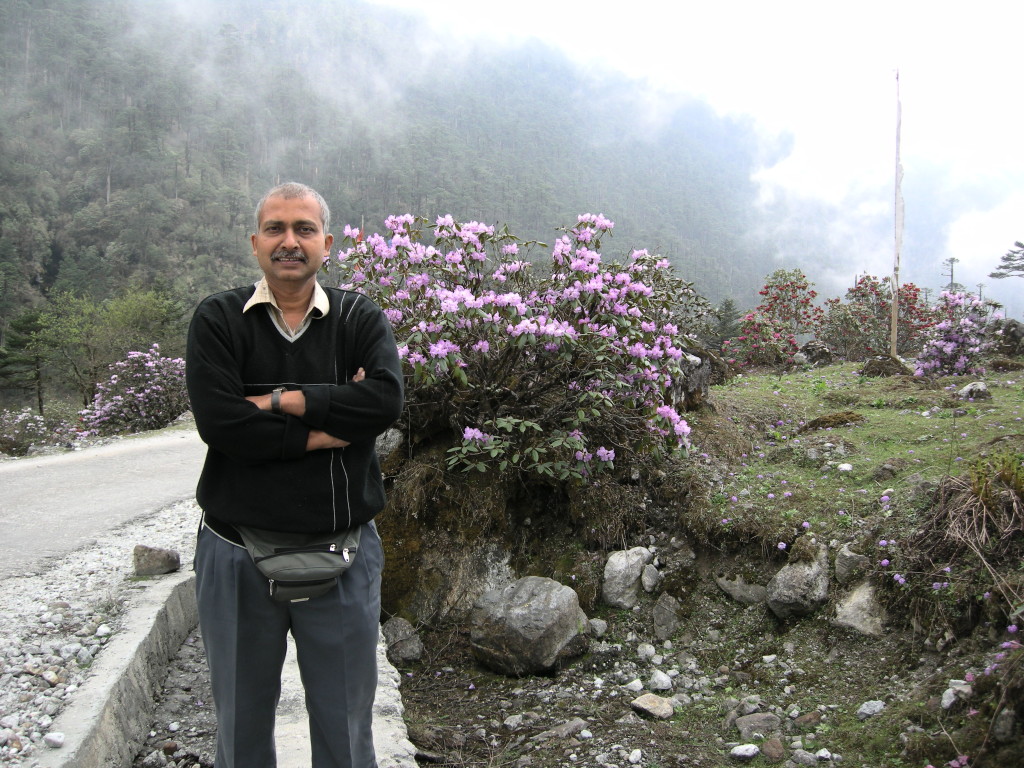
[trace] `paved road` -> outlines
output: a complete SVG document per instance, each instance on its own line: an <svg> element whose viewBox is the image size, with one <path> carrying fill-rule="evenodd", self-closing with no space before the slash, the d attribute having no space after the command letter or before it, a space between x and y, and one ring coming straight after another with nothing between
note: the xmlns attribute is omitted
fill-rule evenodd
<svg viewBox="0 0 1024 768"><path fill-rule="evenodd" d="M206 449L195 430L176 428L150 436L130 438L78 452L0 462L0 579L42 568L46 560L59 557L95 538L98 532L109 530L126 521L193 497Z"/></svg>

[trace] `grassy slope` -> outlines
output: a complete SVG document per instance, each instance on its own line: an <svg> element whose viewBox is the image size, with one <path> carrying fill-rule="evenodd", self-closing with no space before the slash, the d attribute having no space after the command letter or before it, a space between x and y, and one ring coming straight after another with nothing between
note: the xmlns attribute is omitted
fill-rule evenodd
<svg viewBox="0 0 1024 768"><path fill-rule="evenodd" d="M878 640L837 633L823 614L780 629L761 615L708 603L709 621L732 641L702 654L702 666L745 667L762 680L773 675L759 663L761 656L780 652L780 640L800 666L798 675L783 675L780 684L793 686L787 705L804 712L830 701L836 712L819 732L833 751L846 752L855 764L920 766L966 753L978 756L971 765L1008 765L1007 752L988 745L987 759L980 745L1004 695L1020 698L1019 653L997 661L1000 644L1015 638L1005 627L1017 621L1024 591L1020 458L1024 451L1024 389L1019 372L986 377L991 400L963 401L955 395L970 380L954 379L931 382L904 377L864 378L853 363L783 375L745 375L712 391L714 410L691 419L704 491L700 502L687 510L685 525L725 551L759 545L772 561L785 557L808 536L836 547L845 544L871 559L870 575L890 613L886 636ZM935 705L950 679L977 678L971 703L945 711ZM854 717L857 703L889 694L893 699L885 714L864 723ZM1013 492L1001 481L983 483L1000 469L1017 484ZM900 734L911 733L909 756L901 757ZM988 508L978 503L977 488L988 488Z"/></svg>

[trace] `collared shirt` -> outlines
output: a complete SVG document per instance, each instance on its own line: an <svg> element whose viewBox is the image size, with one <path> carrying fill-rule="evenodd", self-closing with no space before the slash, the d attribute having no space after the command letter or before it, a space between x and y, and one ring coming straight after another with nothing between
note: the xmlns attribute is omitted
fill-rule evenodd
<svg viewBox="0 0 1024 768"><path fill-rule="evenodd" d="M324 317L330 310L329 298L323 288L318 283L314 283L314 287L310 302L302 321L296 328L292 329L285 320L283 312L280 308L267 281L265 276L257 284L252 296L243 307L243 314L258 305L265 305L278 330L289 340L295 340L303 334L312 320Z"/></svg>

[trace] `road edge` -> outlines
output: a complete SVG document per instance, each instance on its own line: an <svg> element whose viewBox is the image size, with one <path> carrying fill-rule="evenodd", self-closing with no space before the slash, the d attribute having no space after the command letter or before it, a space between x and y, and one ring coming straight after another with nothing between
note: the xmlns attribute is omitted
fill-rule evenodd
<svg viewBox="0 0 1024 768"><path fill-rule="evenodd" d="M185 639L198 623L193 574L190 570L153 578L144 583L130 599L131 604L122 621L122 628L100 653L85 684L76 692L71 702L55 719L49 731L64 733L64 745L59 748L36 752L36 764L41 768L92 768L105 765L131 765L151 727L156 695L162 686L170 662L178 652Z"/></svg>

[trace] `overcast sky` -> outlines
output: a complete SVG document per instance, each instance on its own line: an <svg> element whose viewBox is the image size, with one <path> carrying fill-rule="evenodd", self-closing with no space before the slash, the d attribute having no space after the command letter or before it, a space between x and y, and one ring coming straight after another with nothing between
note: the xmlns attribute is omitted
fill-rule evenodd
<svg viewBox="0 0 1024 768"><path fill-rule="evenodd" d="M757 174L766 200L804 196L837 205L834 238L847 238L869 219L893 218L897 70L902 108L902 153L908 231L923 228L924 213L907 190L924 179L938 199L948 199L954 214L941 220L927 247L936 275L900 275L924 285L941 285L942 260L956 257L956 281L1002 299L1017 316L1024 306L1015 296L1024 293L1024 279L1012 278L997 281L987 277L1015 240L1024 240L1024 2L873 1L846 2L777 0L752 2L645 0L515 0L507 3L472 0L372 0L425 13L448 35L491 36L514 40L533 36L561 49L578 62L597 68L611 68L642 79L653 89L694 94L723 114L751 115L767 135L792 134L794 151L782 162ZM891 274L892 237L863 246L863 262L854 271Z"/></svg>

